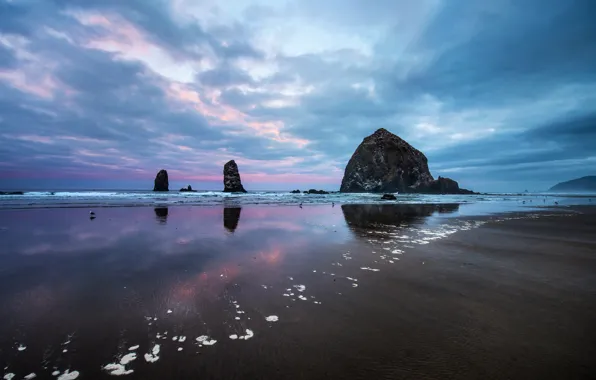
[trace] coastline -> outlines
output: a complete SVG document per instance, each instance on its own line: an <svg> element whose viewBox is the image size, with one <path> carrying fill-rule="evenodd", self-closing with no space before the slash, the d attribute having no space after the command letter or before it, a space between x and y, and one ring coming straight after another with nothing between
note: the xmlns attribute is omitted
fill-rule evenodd
<svg viewBox="0 0 596 380"><path fill-rule="evenodd" d="M593 373L596 337L591 323L596 317L593 296L596 292L596 206L563 206L474 216L473 205L405 205L363 205L292 207L116 207L103 209L92 222L86 209L63 208L0 210L0 226L8 225L8 230L0 230L5 242L0 281L1 324L0 365L20 378L34 371L40 378L54 371L80 371L81 378L110 377L104 366L121 361L133 346L139 345L137 359L125 365L132 378L167 378L174 375L207 378L245 378L250 377L300 379L337 378L535 378L544 377L583 378ZM162 348L155 362L145 360L157 343ZM202 346L196 339L205 336L217 343ZM247 336L247 328L255 335L244 341L229 336ZM171 340L182 335L186 337L184 344ZM273 323L265 319L271 315L280 318Z"/></svg>

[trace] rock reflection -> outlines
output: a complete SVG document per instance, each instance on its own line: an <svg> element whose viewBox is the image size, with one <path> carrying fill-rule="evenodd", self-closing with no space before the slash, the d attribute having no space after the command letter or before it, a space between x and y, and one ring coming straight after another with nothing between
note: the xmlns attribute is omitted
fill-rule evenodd
<svg viewBox="0 0 596 380"><path fill-rule="evenodd" d="M381 226L402 226L408 224L418 224L423 222L425 218L431 216L434 212L443 213L450 213L458 211L460 204L429 204L407 205L399 204L381 205L377 204L363 205L353 205L349 204L341 206L344 217L347 224L353 231L361 229L373 228Z"/></svg>
<svg viewBox="0 0 596 380"><path fill-rule="evenodd" d="M236 229L238 225L240 217L241 211L241 207L235 207L231 208L223 208L223 220L224 226L229 232L233 233Z"/></svg>
<svg viewBox="0 0 596 380"><path fill-rule="evenodd" d="M163 224L167 223L168 212L168 208L166 207L156 207L154 210L156 217L159 223Z"/></svg>

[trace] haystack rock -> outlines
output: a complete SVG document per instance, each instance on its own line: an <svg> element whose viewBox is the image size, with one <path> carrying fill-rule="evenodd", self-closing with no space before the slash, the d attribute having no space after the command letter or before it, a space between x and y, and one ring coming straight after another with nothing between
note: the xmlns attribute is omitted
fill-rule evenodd
<svg viewBox="0 0 596 380"><path fill-rule="evenodd" d="M153 191L169 191L169 187L168 174L166 170L162 169L157 174L154 183L154 187Z"/></svg>
<svg viewBox="0 0 596 380"><path fill-rule="evenodd" d="M345 170L340 190L342 192L425 193L459 194L472 192L461 189L456 181L440 177L435 181L429 170L426 156L399 137L385 129L381 128L363 140L352 156Z"/></svg>
<svg viewBox="0 0 596 380"><path fill-rule="evenodd" d="M225 164L223 172L224 176L224 192L241 192L245 193L247 191L243 187L240 176L239 172L238 167L233 159Z"/></svg>

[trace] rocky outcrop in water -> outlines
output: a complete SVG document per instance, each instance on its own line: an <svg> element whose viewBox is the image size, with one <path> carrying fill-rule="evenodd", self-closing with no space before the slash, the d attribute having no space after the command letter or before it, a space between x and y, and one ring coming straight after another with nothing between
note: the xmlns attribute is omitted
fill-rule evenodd
<svg viewBox="0 0 596 380"><path fill-rule="evenodd" d="M166 170L163 169L158 172L154 181L154 187L153 191L169 191L169 187L168 174Z"/></svg>
<svg viewBox="0 0 596 380"><path fill-rule="evenodd" d="M329 192L323 190L309 189L308 191L304 191L304 193L309 194L313 194L322 195L329 194Z"/></svg>
<svg viewBox="0 0 596 380"><path fill-rule="evenodd" d="M242 184L238 168L238 167L234 160L231 160L224 165L223 176L224 174L224 192L238 192L247 193Z"/></svg>
<svg viewBox="0 0 596 380"><path fill-rule="evenodd" d="M397 199L395 195L391 194L385 194L380 198L383 200L395 200Z"/></svg>
<svg viewBox="0 0 596 380"><path fill-rule="evenodd" d="M178 191L183 192L198 192L195 190L193 190L191 185L189 185L185 188L182 188Z"/></svg>
<svg viewBox="0 0 596 380"><path fill-rule="evenodd" d="M393 133L381 128L363 140L352 156L346 167L340 190L342 192L428 193L451 194L472 193L467 190L460 189L456 181L446 178L440 177L436 181L432 176L429 170L426 156L421 152Z"/></svg>
<svg viewBox="0 0 596 380"><path fill-rule="evenodd" d="M295 194L299 194L302 192L299 190L293 190L289 193Z"/></svg>
<svg viewBox="0 0 596 380"><path fill-rule="evenodd" d="M1 191L0 190L0 195L24 195L24 192L20 191L5 192Z"/></svg>

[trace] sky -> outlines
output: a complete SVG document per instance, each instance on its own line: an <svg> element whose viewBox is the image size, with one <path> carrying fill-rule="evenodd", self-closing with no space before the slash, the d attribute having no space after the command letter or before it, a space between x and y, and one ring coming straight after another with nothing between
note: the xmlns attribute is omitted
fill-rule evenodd
<svg viewBox="0 0 596 380"><path fill-rule="evenodd" d="M199 189L222 189L223 163L235 159L247 190L309 188L338 190L345 166L359 143L378 128L387 128L427 155L432 175L454 178L461 186L478 191L545 190L558 182L596 173L596 2L592 0L497 0L488 2L473 0L225 0L0 0L0 188L151 188L158 169L167 169L172 187L190 184Z"/></svg>

